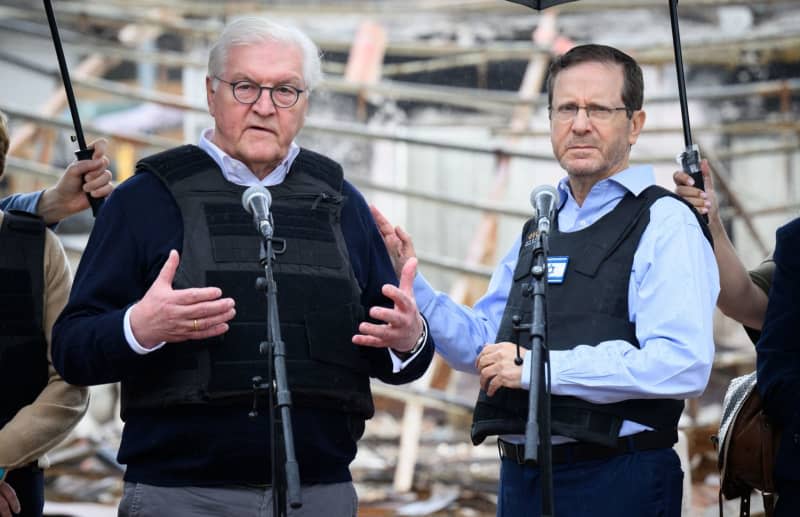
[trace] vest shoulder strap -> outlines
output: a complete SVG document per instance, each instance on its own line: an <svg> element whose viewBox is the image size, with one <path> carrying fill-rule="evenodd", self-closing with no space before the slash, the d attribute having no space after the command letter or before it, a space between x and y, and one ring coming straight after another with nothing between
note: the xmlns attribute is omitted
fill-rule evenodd
<svg viewBox="0 0 800 517"><path fill-rule="evenodd" d="M153 173L168 185L174 185L191 177L199 170L210 168L214 169L217 167L215 162L205 151L194 145L185 145L149 156L139 161L136 166L137 172L146 171Z"/></svg>
<svg viewBox="0 0 800 517"><path fill-rule="evenodd" d="M40 216L28 212L17 210L4 211L4 220L0 231L9 232L32 237L41 236L43 242L46 227L44 222Z"/></svg>
<svg viewBox="0 0 800 517"><path fill-rule="evenodd" d="M149 156L139 161L136 166L137 172L147 171L153 173L160 178L169 186L173 186L181 182L195 178L198 170L216 170L217 166L213 159L204 151L195 145L185 145ZM300 152L292 165L292 169L298 169L318 180L325 182L337 192L341 192L344 179L344 175L341 165L328 157L302 147ZM214 187L208 184L210 178L206 177L202 179L204 188ZM225 181L221 175L218 180Z"/></svg>
<svg viewBox="0 0 800 517"><path fill-rule="evenodd" d="M635 196L628 192L615 208L594 224L599 228L604 230L612 238L604 239L595 239L590 246L579 257L573 257L573 266L575 270L592 277L596 275L603 262L616 251L619 246L623 243L639 224L641 218L656 199L647 197Z"/></svg>
<svg viewBox="0 0 800 517"><path fill-rule="evenodd" d="M653 200L647 205L649 206L658 199L664 197L672 197L688 207L697 220L704 235L713 248L713 239L708 224L704 219L690 203L680 196L662 187L656 185L652 185L645 190L639 195Z"/></svg>
<svg viewBox="0 0 800 517"><path fill-rule="evenodd" d="M342 191L344 176L341 165L335 161L321 154L309 150L305 148L301 148L301 150L294 162L292 168L299 168L309 175L330 185L330 187L338 192Z"/></svg>
<svg viewBox="0 0 800 517"><path fill-rule="evenodd" d="M651 185L645 189L637 196L628 193L609 216L614 218L618 222L614 226L623 228L615 240L604 243L595 243L595 248L599 248L575 258L574 269L590 276L595 275L603 261L616 250L616 249L638 225L640 219L658 199L665 197L671 197L678 200L689 208L695 216L706 239L713 245L713 240L707 224L697 212L687 201L666 189L656 185Z"/></svg>

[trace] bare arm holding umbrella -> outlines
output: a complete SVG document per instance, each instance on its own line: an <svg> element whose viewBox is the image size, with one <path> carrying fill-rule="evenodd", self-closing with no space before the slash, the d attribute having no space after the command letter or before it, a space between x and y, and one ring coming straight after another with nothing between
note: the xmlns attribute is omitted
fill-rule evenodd
<svg viewBox="0 0 800 517"><path fill-rule="evenodd" d="M719 213L718 201L714 188L713 177L707 162L703 160L700 165L704 177L705 191L697 188L689 175L683 171L676 171L673 175L673 179L676 184L675 192L689 202L702 214L707 215L709 228L714 241L714 252L720 271L720 292L717 304L723 313L751 329L761 330L767 307L768 286L758 285L740 259L726 231ZM761 266L766 268L765 274L771 278L774 265L770 256Z"/></svg>

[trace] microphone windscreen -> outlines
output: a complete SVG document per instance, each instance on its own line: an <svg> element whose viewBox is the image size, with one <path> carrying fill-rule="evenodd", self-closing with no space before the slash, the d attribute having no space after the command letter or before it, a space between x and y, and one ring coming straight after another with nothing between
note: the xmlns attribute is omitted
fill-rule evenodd
<svg viewBox="0 0 800 517"><path fill-rule="evenodd" d="M550 216L556 205L558 198L558 193L556 188L550 185L540 185L531 192L530 199L531 206L532 206L539 216Z"/></svg>
<svg viewBox="0 0 800 517"><path fill-rule="evenodd" d="M242 196L242 204L244 208L248 213L252 214L251 202L256 197L260 196L265 198L265 203L268 210L271 205L271 193L264 186L258 185L254 185L245 190Z"/></svg>

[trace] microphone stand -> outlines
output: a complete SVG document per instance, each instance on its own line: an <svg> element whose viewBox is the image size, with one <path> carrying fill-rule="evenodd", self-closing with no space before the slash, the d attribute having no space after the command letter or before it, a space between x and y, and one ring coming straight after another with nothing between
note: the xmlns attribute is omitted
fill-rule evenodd
<svg viewBox="0 0 800 517"><path fill-rule="evenodd" d="M554 503L552 467L549 366L549 356L546 340L546 308L547 262L549 230L545 231L540 229L533 245L534 260L531 269L532 280L528 291L531 296L533 306L530 330L531 349L529 399L529 408L525 431L525 461L538 462L542 492L542 517L550 517L554 516Z"/></svg>
<svg viewBox="0 0 800 517"><path fill-rule="evenodd" d="M271 225L265 225L261 242L259 262L264 268L265 276L257 279L256 288L265 291L267 306L267 341L260 343L259 352L268 356L268 378L265 384L259 376L252 379L254 390L254 407L249 416L256 416L257 389L267 389L271 406L269 414L271 458L273 514L277 517L286 515L286 503L288 498L290 506L295 509L302 507L298 464L296 460L293 438L291 415L291 395L289 390L285 362L286 350L281 335L277 299L277 286L274 279L272 262L276 256L273 247L273 230ZM285 460L283 473L278 472L279 456ZM279 449L278 442L282 440L283 450Z"/></svg>

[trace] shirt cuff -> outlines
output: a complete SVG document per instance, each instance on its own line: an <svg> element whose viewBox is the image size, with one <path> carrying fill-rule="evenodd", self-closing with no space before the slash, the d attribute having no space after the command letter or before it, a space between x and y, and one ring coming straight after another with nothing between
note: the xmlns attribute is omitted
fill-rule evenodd
<svg viewBox="0 0 800 517"><path fill-rule="evenodd" d="M130 323L130 315L133 305L125 311L123 322L124 332L125 338L130 348L136 353L140 355L145 355L155 351L164 346L165 341L158 344L152 348L148 349L140 345L134 336Z"/></svg>
<svg viewBox="0 0 800 517"><path fill-rule="evenodd" d="M37 205L43 193L43 191L20 194L14 194L6 198L0 199L0 209L7 210L19 210L35 214L37 213Z"/></svg>
<svg viewBox="0 0 800 517"><path fill-rule="evenodd" d="M522 373L520 383L522 389L526 390L530 390L530 369L531 355L530 350L525 350L522 367Z"/></svg>
<svg viewBox="0 0 800 517"><path fill-rule="evenodd" d="M562 363L561 359L565 351L556 351L550 350L549 355L550 383L550 388L551 394L555 394L554 389L558 375L559 369ZM531 355L530 350L526 350L524 355L522 369L522 375L520 383L523 390L530 390L530 367Z"/></svg>
<svg viewBox="0 0 800 517"><path fill-rule="evenodd" d="M422 345L410 356L404 360L398 357L398 356L392 349L388 349L390 357L392 362L393 368L392 372L396 374L402 370L418 356L422 350L424 350L428 340L428 325L425 317L422 318L423 326Z"/></svg>

